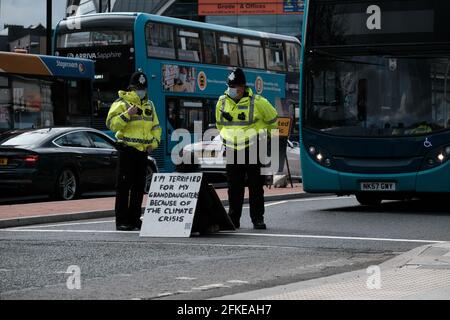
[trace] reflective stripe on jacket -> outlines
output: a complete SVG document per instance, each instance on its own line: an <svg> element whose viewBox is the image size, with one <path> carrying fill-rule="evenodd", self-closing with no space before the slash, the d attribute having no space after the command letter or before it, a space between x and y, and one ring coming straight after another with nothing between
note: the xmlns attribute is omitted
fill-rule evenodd
<svg viewBox="0 0 450 320"><path fill-rule="evenodd" d="M220 133L220 135L226 146L239 150L246 148L254 142L256 137L261 130L269 130L277 128L277 120L278 116L277 112L267 99L259 95L254 95L251 89L247 87L245 96L237 103L227 95L227 91L219 99L216 106L216 125Z"/></svg>
<svg viewBox="0 0 450 320"><path fill-rule="evenodd" d="M154 150L158 147L161 137L161 130L157 114L153 102L149 100L142 103L137 94L133 91L128 92L124 91L119 91L119 99L114 102L111 106L106 121L107 127L114 132L118 142L124 143L141 151L146 151L150 145ZM127 111L128 107L137 106L143 112L139 115L137 114L130 116Z"/></svg>

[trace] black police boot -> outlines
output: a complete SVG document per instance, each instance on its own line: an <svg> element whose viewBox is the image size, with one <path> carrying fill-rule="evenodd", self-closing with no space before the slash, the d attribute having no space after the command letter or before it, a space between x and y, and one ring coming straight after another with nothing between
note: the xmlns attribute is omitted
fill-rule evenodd
<svg viewBox="0 0 450 320"><path fill-rule="evenodd" d="M236 216L229 215L231 216L229 216L235 228L238 229L240 228L240 219L235 217Z"/></svg>
<svg viewBox="0 0 450 320"><path fill-rule="evenodd" d="M132 225L121 224L116 226L116 230L121 231L134 231L135 227Z"/></svg>
<svg viewBox="0 0 450 320"><path fill-rule="evenodd" d="M134 229L134 231L140 231L142 226L142 221L139 220L136 224L135 222Z"/></svg>
<svg viewBox="0 0 450 320"><path fill-rule="evenodd" d="M263 219L259 219L261 220L257 220L253 222L254 229L266 229L266 224L265 224Z"/></svg>

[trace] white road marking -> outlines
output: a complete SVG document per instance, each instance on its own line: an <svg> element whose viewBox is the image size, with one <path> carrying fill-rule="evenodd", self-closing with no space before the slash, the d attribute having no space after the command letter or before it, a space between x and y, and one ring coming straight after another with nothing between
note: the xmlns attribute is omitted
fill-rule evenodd
<svg viewBox="0 0 450 320"><path fill-rule="evenodd" d="M299 202L318 201L338 200L342 200L355 199L355 197L353 196L345 196L337 197L339 196L335 196L333 197L321 197L311 198L295 199L291 199L275 202L270 202L266 204L265 203L265 207L268 207L281 204L293 202ZM249 209L250 207L248 206L244 206L243 209Z"/></svg>
<svg viewBox="0 0 450 320"><path fill-rule="evenodd" d="M250 283L248 281L238 280L229 280L226 282L236 284L246 284Z"/></svg>
<svg viewBox="0 0 450 320"><path fill-rule="evenodd" d="M370 241L375 241L398 242L407 242L430 243L443 243L447 241L428 240L420 239L408 239L386 238L376 238L366 237L336 236L314 235L307 235L285 234L281 234L253 233L225 232L221 232L221 234L231 234L241 236L245 236L268 237L275 237L298 238L302 238L325 239L347 240Z"/></svg>
<svg viewBox="0 0 450 320"><path fill-rule="evenodd" d="M287 200L283 200L285 201L274 202L270 202L272 203L265 204L265 207L268 207L281 204L286 203L289 201Z"/></svg>
<svg viewBox="0 0 450 320"><path fill-rule="evenodd" d="M271 202L265 204L265 207L268 207L286 203L293 202L321 201L324 200L338 200L354 198L353 196L347 196L339 197L319 197L315 198L297 199L281 200L283 201ZM100 221L95 221L77 222L69 223L47 224L41 224L40 227L45 227L50 228L48 227L69 226L82 225L95 224L110 223L114 223L116 220L104 220ZM32 229L36 228L36 224L31 226L25 226L21 227L9 228L15 230ZM244 206L243 209L249 209L249 206ZM224 207L227 208L229 207Z"/></svg>
<svg viewBox="0 0 450 320"><path fill-rule="evenodd" d="M160 297L164 297L173 295L173 293L169 292L164 292L166 293L161 293L156 296Z"/></svg>
<svg viewBox="0 0 450 320"><path fill-rule="evenodd" d="M179 290L175 293L180 294L192 293L192 290Z"/></svg>
<svg viewBox="0 0 450 320"><path fill-rule="evenodd" d="M198 278L188 277L177 277L174 279L179 280L195 280Z"/></svg>
<svg viewBox="0 0 450 320"><path fill-rule="evenodd" d="M425 243L442 243L447 241L416 239L381 238L369 237L336 236L316 235L282 234L258 233L224 232L223 232L218 233L221 234L227 234L241 236L266 237L294 238L315 239L353 240L360 241L402 242ZM0 229L0 232L36 232L41 233L50 232L57 233L77 233L126 234L139 234L139 231L98 230L78 230L40 229L31 229L34 228L38 228L35 226L29 226L25 227L21 227L4 229ZM265 205L267 207L292 202L324 201L325 200L345 200L355 198L352 196L346 196L342 197L324 197L301 199L293 199L274 202L271 202ZM265 248L280 248L280 246L250 245L237 245L215 244L199 244L177 243L164 243L162 244L183 245L189 245L227 247L242 247ZM112 223L116 220L101 220L103 221L82 222L47 225L41 227L52 227L78 225L82 225L108 223ZM296 248L287 246L283 248Z"/></svg>
<svg viewBox="0 0 450 320"><path fill-rule="evenodd" d="M109 230L74 230L66 229L68 230L63 229L59 230L60 229L27 229L12 228L8 229L0 229L0 232L45 232L64 233L64 232L71 233L97 233L112 234L116 233L131 234L139 234L139 231L131 231Z"/></svg>
<svg viewBox="0 0 450 320"><path fill-rule="evenodd" d="M69 223L49 224L42 224L39 226L44 227L51 227L68 226L77 225L96 224L109 223L113 223L116 221L114 220L104 220L102 221L97 221ZM30 229L38 227L35 225L33 226L27 226L14 228L17 229Z"/></svg>
<svg viewBox="0 0 450 320"><path fill-rule="evenodd" d="M204 286L194 287L190 289L192 290L207 290L217 288L230 288L230 286L225 285L221 283L215 283L217 284L202 285Z"/></svg>
<svg viewBox="0 0 450 320"><path fill-rule="evenodd" d="M447 241L416 239L381 238L367 237L337 236L315 235L287 234L254 233L228 232L221 231L217 234L226 234L239 236L262 237L298 238L324 239L345 240L370 241L393 242L403 242L426 243L443 243ZM128 231L106 230L69 230L47 229L15 229L0 229L0 232L29 232L46 233L44 232L53 233L93 233L112 234L116 233L127 234L139 234L139 231ZM187 244L190 245L229 247L247 247L270 248L282 248L279 246L255 245L237 245L215 244ZM178 244L176 243L161 243L164 244ZM283 248L295 248L287 246Z"/></svg>
<svg viewBox="0 0 450 320"><path fill-rule="evenodd" d="M343 196L337 197L339 196L335 196L333 197L321 197L309 198L299 199L295 199L285 200L288 202L301 202L314 201L333 200L342 200L355 199L355 197L353 196Z"/></svg>

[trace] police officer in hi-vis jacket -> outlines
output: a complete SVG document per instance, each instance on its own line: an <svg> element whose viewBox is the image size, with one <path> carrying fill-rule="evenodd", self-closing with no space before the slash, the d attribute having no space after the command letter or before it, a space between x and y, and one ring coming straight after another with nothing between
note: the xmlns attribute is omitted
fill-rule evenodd
<svg viewBox="0 0 450 320"><path fill-rule="evenodd" d="M117 145L119 156L115 207L116 229L124 231L139 230L141 226L141 210L146 178L147 157L148 153L157 148L161 138L161 129L153 102L149 100L147 90L148 85L146 76L142 71L137 71L131 76L128 91L118 91L119 98L111 106L106 121L107 127L114 132L117 139Z"/></svg>
<svg viewBox="0 0 450 320"><path fill-rule="evenodd" d="M226 168L228 181L229 215L235 227L239 229L244 197L246 177L248 182L250 210L250 216L255 229L267 229L264 220L264 177L261 173L261 164L257 150L252 144L257 144L261 133L267 134L272 129L277 129L277 110L263 97L254 93L246 84L246 78L244 73L240 68L236 68L228 77L227 82L228 88L218 101L216 108L216 125L227 151L227 164ZM252 157L257 160L252 162ZM230 164L229 159L234 159Z"/></svg>

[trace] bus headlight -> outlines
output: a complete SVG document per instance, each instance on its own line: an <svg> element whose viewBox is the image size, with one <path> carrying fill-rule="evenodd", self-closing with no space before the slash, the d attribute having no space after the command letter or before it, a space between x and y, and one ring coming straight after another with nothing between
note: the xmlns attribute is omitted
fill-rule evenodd
<svg viewBox="0 0 450 320"><path fill-rule="evenodd" d="M443 146L445 147L440 147L435 149L427 154L425 157L425 161L424 161L422 166L422 170L425 170L433 168L443 164L447 162L447 161L450 157L450 146Z"/></svg>
<svg viewBox="0 0 450 320"><path fill-rule="evenodd" d="M317 163L323 166L330 167L332 164L331 158L328 153L321 148L319 148L315 146L309 146L308 148L308 152L310 155L315 161Z"/></svg>

